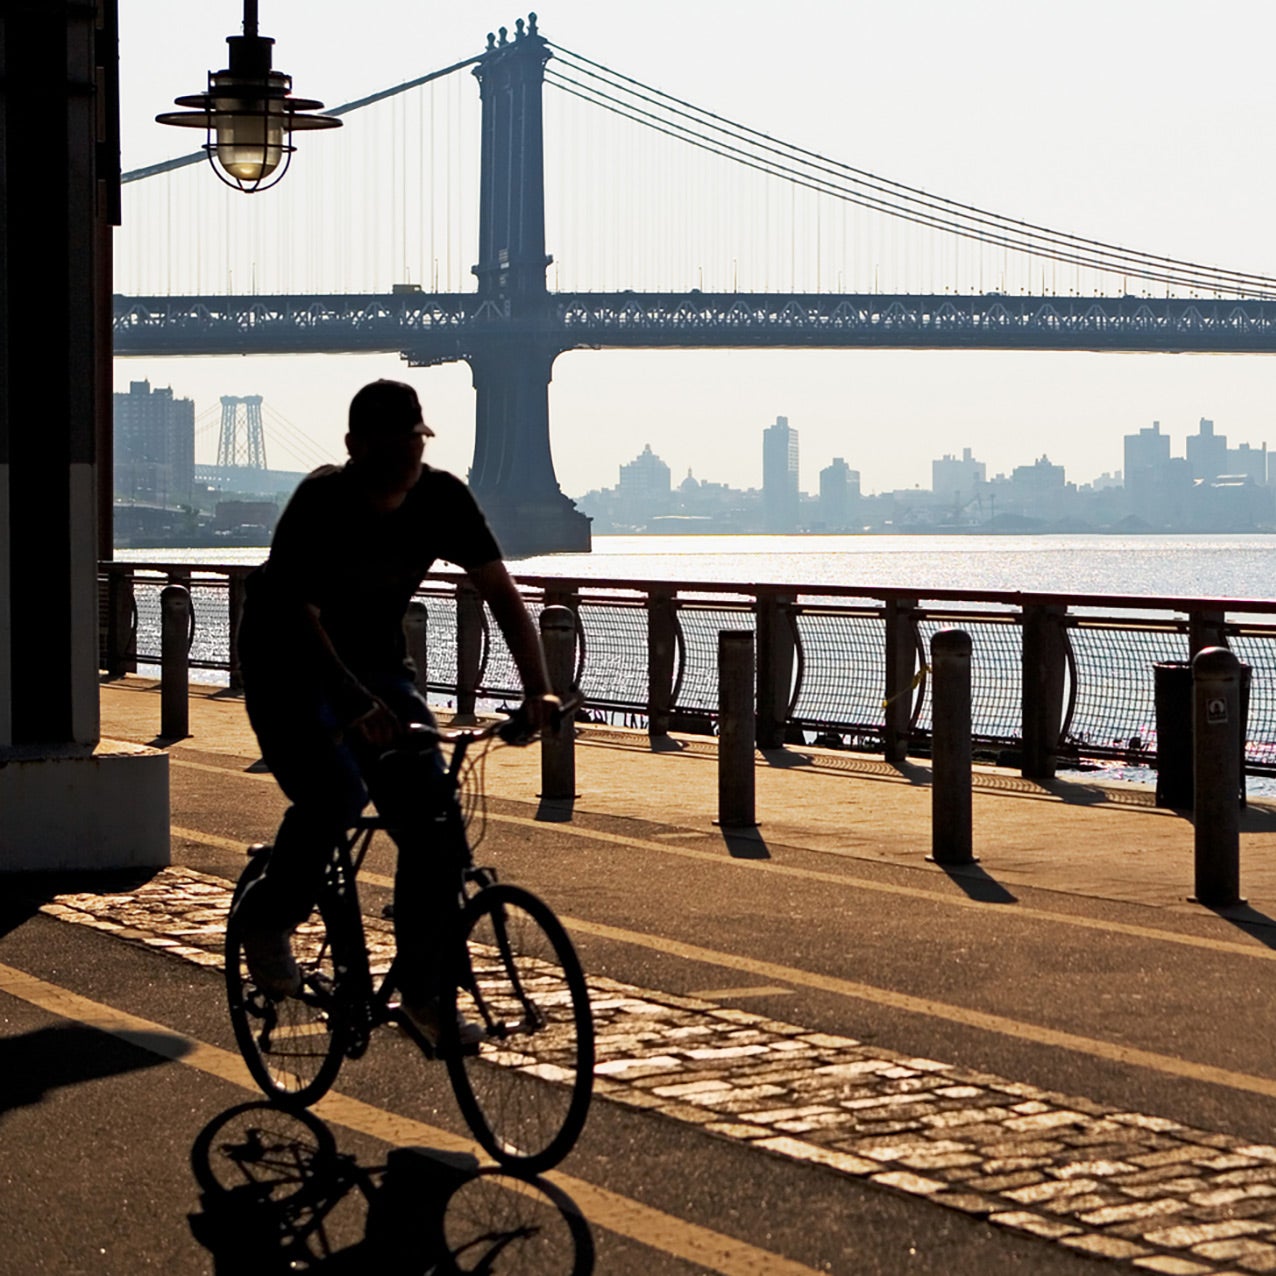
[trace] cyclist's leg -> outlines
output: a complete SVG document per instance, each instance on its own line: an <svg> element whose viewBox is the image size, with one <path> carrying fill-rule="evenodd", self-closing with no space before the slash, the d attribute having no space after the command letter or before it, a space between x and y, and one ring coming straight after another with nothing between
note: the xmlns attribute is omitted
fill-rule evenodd
<svg viewBox="0 0 1276 1276"><path fill-rule="evenodd" d="M366 767L368 786L398 848L395 884L395 929L401 994L413 1005L437 997L444 978L443 961L455 938L461 901L460 877L466 854L464 823L460 805L438 749L394 754L381 763ZM403 722L434 722L424 699L411 683L404 682L374 689Z"/></svg>
<svg viewBox="0 0 1276 1276"><path fill-rule="evenodd" d="M291 699L266 705L250 704L250 715L264 759L291 805L280 824L265 873L247 889L239 906L242 919L254 930L288 931L304 920L318 898L331 849L361 813L369 798L355 754L342 740L331 709L321 700Z"/></svg>

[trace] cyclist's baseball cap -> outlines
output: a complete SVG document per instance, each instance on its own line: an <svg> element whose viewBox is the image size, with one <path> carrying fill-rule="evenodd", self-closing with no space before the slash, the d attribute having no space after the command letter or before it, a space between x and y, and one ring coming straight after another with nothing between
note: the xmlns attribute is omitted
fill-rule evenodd
<svg viewBox="0 0 1276 1276"><path fill-rule="evenodd" d="M416 391L411 385L396 380L382 379L366 385L357 392L350 403L348 423L349 434L367 438L420 434L431 438L435 432L423 421L423 414Z"/></svg>

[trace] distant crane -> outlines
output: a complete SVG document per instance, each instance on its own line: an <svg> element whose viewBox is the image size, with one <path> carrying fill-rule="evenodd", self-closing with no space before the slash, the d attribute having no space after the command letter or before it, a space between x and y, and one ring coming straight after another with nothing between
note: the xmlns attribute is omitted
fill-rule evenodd
<svg viewBox="0 0 1276 1276"><path fill-rule="evenodd" d="M261 409L263 400L261 395L244 396L221 396L222 411L217 458L217 467L232 467L263 470L268 469ZM240 430L241 408L243 412L244 430Z"/></svg>

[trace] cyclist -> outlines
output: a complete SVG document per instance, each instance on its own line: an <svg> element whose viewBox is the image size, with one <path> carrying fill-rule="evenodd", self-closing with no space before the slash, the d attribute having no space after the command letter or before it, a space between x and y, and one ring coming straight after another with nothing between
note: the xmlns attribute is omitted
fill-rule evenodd
<svg viewBox="0 0 1276 1276"><path fill-rule="evenodd" d="M361 388L350 403L346 465L321 467L302 480L278 521L267 562L249 576L239 646L247 710L265 761L292 805L283 816L265 874L246 892L240 906L245 928L244 951L253 982L269 996L280 998L298 993L301 981L290 938L318 899L330 850L372 797L398 847L395 887L395 935L400 956L402 1009L425 1036L437 1042L440 960L458 904L458 866L464 853L464 829L458 802L444 774L440 752L389 752L406 722L433 722L407 657L402 622L412 594L437 557L462 567L494 614L522 679L529 730L546 727L554 705L539 638L482 513L462 481L422 462L425 439L433 436L412 386L382 379Z"/></svg>

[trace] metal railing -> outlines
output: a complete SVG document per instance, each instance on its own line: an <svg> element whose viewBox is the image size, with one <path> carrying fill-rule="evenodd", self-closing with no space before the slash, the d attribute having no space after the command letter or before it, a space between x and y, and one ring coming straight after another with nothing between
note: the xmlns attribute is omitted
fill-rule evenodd
<svg viewBox="0 0 1276 1276"><path fill-rule="evenodd" d="M929 749L932 709L926 658L931 636L941 628L960 627L972 640L971 736L976 745L1033 775L1048 775L1061 763L1113 757L1153 766L1158 751L1153 669L1158 662L1187 661L1204 646L1229 646L1251 670L1245 768L1252 774L1276 774L1276 600L1188 599L949 590L918 591L860 587L741 585L635 580L596 581L531 576L517 578L534 617L546 604L568 605L577 616L576 678L592 709L620 715L658 735L674 729L712 731L717 713L717 632L752 628L757 642L757 739L764 748L811 736L834 747L883 752L894 759ZM102 563L102 668L112 676L159 663L159 593L167 582L190 587L195 620L189 662L193 670L219 671L233 689L241 685L234 635L250 567ZM428 615L426 683L468 713L481 701L516 700L520 688L512 659L490 616L463 576L440 572L427 579L418 596Z"/></svg>

